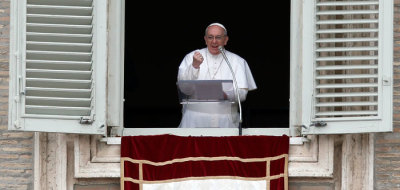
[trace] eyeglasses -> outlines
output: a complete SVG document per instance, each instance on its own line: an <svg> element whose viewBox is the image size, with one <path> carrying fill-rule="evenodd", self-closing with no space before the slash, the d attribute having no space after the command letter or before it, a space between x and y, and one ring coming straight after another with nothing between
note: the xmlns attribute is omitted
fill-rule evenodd
<svg viewBox="0 0 400 190"><path fill-rule="evenodd" d="M215 39L216 41L220 41L226 36L224 35L220 35L216 36L208 35L210 36L206 36L207 40L211 41Z"/></svg>

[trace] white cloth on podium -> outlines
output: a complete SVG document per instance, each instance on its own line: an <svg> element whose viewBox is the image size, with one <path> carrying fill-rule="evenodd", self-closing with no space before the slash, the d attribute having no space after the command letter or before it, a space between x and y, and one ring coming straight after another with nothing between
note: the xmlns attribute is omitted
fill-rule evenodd
<svg viewBox="0 0 400 190"><path fill-rule="evenodd" d="M209 103L187 104L183 104L182 113L182 119L179 128L237 128L239 124L238 106L235 104L222 102L220 103ZM178 74L178 80L234 80L228 65L221 54L213 55L209 52L207 48L203 48L203 49L192 51L185 56L179 67ZM243 58L236 54L226 50L225 51L226 56L235 74L241 101L246 100L247 92L251 90L255 90L257 87L247 62ZM204 58L203 62L197 70L192 66L194 51L200 52Z"/></svg>

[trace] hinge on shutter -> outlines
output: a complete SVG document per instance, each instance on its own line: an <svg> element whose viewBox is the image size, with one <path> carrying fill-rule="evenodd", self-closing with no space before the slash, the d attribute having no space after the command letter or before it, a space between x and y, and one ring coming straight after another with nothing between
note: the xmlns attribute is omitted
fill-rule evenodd
<svg viewBox="0 0 400 190"><path fill-rule="evenodd" d="M85 117L81 117L80 120L80 124L92 124L94 120L92 116L87 117L89 116L87 116L83 116Z"/></svg>
<svg viewBox="0 0 400 190"><path fill-rule="evenodd" d="M324 127L327 126L327 123L323 121L316 121L312 122L310 126L320 127Z"/></svg>
<svg viewBox="0 0 400 190"><path fill-rule="evenodd" d="M295 136L303 136L302 133L302 129L304 128L305 129L309 129L304 125L294 125L295 129L296 127L296 132Z"/></svg>
<svg viewBox="0 0 400 190"><path fill-rule="evenodd" d="M23 79L21 75L18 76L19 90L19 95L24 96L25 94L25 90L23 86Z"/></svg>
<svg viewBox="0 0 400 190"><path fill-rule="evenodd" d="M19 90L18 94L19 92L18 96L23 95L21 96L25 95L25 90L23 86L23 76L22 78L21 73L18 73L18 85L19 89L17 90ZM20 51L16 51L15 53L15 57L17 62L17 70L19 70L18 67L22 67L21 56L19 52Z"/></svg>
<svg viewBox="0 0 400 190"><path fill-rule="evenodd" d="M20 129L21 128L18 118L16 121L15 119L14 126L16 129Z"/></svg>
<svg viewBox="0 0 400 190"><path fill-rule="evenodd" d="M306 135L303 135L302 132L303 130L308 132L309 131L311 126L319 127L323 127L327 126L327 123L323 121L313 121L309 126L303 125L295 125L296 129L297 127L297 132L299 135L300 136L306 137Z"/></svg>
<svg viewBox="0 0 400 190"><path fill-rule="evenodd" d="M307 137L307 135L302 134L302 130L303 128L305 129L309 129L304 125L294 125L294 126L296 129L296 134L295 134L293 140L292 140L291 144L299 144L308 143L312 141Z"/></svg>
<svg viewBox="0 0 400 190"><path fill-rule="evenodd" d="M312 121L308 128L307 126L305 125L301 125L297 127L302 127L298 129L302 130L300 129L303 128L307 130L309 129L309 127L313 126L318 127L323 127L327 126L327 123L323 121Z"/></svg>

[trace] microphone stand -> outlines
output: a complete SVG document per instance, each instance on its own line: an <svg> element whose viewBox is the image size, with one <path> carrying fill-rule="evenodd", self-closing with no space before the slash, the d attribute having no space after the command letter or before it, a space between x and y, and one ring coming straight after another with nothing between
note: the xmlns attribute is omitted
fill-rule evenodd
<svg viewBox="0 0 400 190"><path fill-rule="evenodd" d="M220 52L223 56L223 57L227 63L228 66L232 74L232 76L234 80L235 91L237 96L236 95L237 99L239 108L239 136L243 135L242 134L242 125L241 127L242 121L242 110L241 106L240 95L238 89L238 87L235 74L227 57L225 54L224 49L222 46L219 46L218 48Z"/></svg>

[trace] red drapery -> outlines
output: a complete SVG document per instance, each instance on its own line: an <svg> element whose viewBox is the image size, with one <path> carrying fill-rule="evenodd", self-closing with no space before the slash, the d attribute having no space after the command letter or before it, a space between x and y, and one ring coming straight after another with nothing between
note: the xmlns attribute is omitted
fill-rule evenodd
<svg viewBox="0 0 400 190"><path fill-rule="evenodd" d="M261 187L272 190L288 189L288 163L289 137L285 135L281 136L240 136L218 137L186 137L171 135L152 135L150 136L124 136L121 140L121 189L126 190L138 190L157 189L153 186L158 185L173 188L161 188L158 186L158 189L181 189L189 190L193 185L193 189L202 189L200 183L213 181L213 179L220 180L212 183L218 184L235 182L235 187L239 187L242 182L248 183L246 187ZM182 185L178 182L190 182Z"/></svg>

